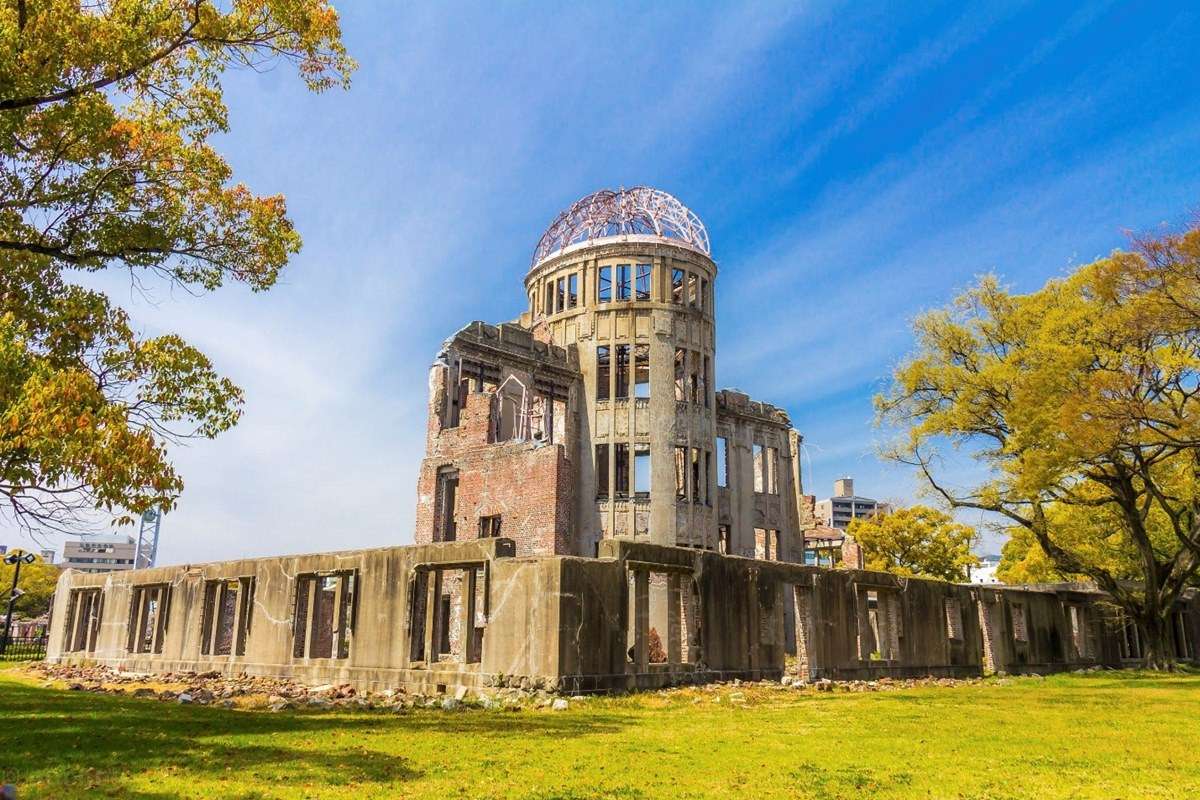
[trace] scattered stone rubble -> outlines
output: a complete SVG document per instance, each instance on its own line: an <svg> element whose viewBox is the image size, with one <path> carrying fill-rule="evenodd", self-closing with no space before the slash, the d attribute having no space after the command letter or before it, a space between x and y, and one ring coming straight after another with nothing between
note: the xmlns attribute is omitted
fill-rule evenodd
<svg viewBox="0 0 1200 800"><path fill-rule="evenodd" d="M260 676L184 672L160 674L125 672L102 666L83 667L40 663L28 668L47 685L69 690L122 695L187 705L215 705L227 708L264 709L275 712L297 709L379 709L401 713L413 709L437 709L448 711L472 708L518 712L527 709L568 710L572 705L594 700L594 696L562 696L554 692L549 683L495 680L491 686L473 691L460 687L448 695L411 694L399 688L361 693L348 684L307 686L291 680ZM823 679L809 681L786 674L781 680L757 682L732 681L657 690L658 696L690 695L693 702L727 702L734 705L749 703L747 691L756 699L772 692L858 693L892 691L925 687L955 687L980 684L988 678L923 678L838 681ZM1001 673L991 683L1004 685L1012 681ZM1024 679L1041 679L1040 675L1026 675Z"/></svg>

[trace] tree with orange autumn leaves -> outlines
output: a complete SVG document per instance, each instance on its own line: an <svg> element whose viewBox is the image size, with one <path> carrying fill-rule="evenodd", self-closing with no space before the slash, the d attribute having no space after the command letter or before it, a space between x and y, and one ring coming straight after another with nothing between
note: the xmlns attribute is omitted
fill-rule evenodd
<svg viewBox="0 0 1200 800"><path fill-rule="evenodd" d="M208 141L228 128L220 78L230 68L264 69L288 61L313 92L346 85L354 66L342 45L337 14L326 0L109 0L4 0L0 5L0 504L5 515L30 529L71 529L95 511L129 523L147 509L170 510L184 484L168 458L167 444L190 436L213 437L237 423L243 398L237 386L217 373L207 356L174 334L145 337L107 296L72 282L81 273L124 269L136 286L153 277L196 292L239 281L257 291L269 289L301 243L280 196L262 196L232 179L232 169Z"/></svg>

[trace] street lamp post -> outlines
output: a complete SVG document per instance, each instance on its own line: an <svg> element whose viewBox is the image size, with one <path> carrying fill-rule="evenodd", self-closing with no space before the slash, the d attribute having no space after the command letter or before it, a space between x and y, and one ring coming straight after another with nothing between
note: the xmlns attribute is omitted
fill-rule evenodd
<svg viewBox="0 0 1200 800"><path fill-rule="evenodd" d="M0 641L0 654L6 653L11 636L11 630L12 618L15 600L19 596L17 587L22 564L32 564L36 558L33 553L27 553L14 552L5 556L4 563L14 565L14 574L7 607L3 637Z"/></svg>

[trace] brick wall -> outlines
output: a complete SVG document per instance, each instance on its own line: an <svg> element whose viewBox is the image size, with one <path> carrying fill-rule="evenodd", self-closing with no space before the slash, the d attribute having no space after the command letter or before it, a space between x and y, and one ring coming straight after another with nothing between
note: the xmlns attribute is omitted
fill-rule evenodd
<svg viewBox="0 0 1200 800"><path fill-rule="evenodd" d="M456 540L478 539L480 517L501 515L501 536L515 540L518 555L539 555L572 554L573 465L563 445L534 442L488 443L492 393L472 392L468 396L457 427L442 429L439 412L444 390L435 367L430 406L427 453L419 472L415 540L418 544L432 542L436 520L438 472L448 466L460 471L455 506Z"/></svg>

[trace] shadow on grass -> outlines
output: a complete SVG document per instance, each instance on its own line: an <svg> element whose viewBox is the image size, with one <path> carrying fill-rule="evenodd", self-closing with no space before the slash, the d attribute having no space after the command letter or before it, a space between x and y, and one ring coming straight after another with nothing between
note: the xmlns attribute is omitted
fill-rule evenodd
<svg viewBox="0 0 1200 800"><path fill-rule="evenodd" d="M123 783L128 777L157 772L179 778L190 774L238 777L251 787L261 769L263 782L326 785L403 783L422 777L423 771L408 758L378 752L363 746L366 735L377 733L413 734L432 733L498 738L514 737L555 739L622 730L630 721L616 714L594 714L463 711L459 712L421 711L400 714L384 711L323 711L255 712L176 704L126 697L44 688L6 680L0 682L0 781L45 787L45 796L94 796L116 791L116 796L150 800L177 794L139 793ZM239 797L260 796L252 792Z"/></svg>

